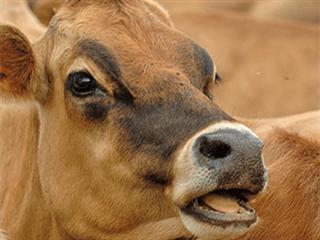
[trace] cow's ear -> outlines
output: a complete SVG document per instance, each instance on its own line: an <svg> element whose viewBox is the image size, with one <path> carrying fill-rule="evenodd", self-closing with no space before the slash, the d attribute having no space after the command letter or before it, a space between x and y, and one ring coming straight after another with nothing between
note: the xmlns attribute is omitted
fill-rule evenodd
<svg viewBox="0 0 320 240"><path fill-rule="evenodd" d="M28 98L32 96L32 78L35 72L35 61L33 51L30 43L27 39L23 33L16 28L11 26L4 25L0 25L0 95L7 97L24 98Z"/></svg>

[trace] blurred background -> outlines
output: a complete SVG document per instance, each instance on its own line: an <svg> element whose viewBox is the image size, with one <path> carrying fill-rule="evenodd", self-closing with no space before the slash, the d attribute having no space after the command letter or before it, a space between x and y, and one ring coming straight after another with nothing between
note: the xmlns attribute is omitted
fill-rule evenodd
<svg viewBox="0 0 320 240"><path fill-rule="evenodd" d="M207 49L214 60L222 80L220 84L214 87L214 93L215 101L225 110L232 115L244 117L275 117L293 114L311 110L320 109L320 0L160 0L159 2L167 9L176 27L202 46ZM29 7L43 24L47 25L54 13L64 0L28 0Z"/></svg>
<svg viewBox="0 0 320 240"><path fill-rule="evenodd" d="M320 0L186 0L164 0L160 1L169 12L176 27L206 48L214 59L219 73L224 81L214 89L215 100L228 112L236 116L249 117L271 117L282 116L316 109L320 109Z"/></svg>

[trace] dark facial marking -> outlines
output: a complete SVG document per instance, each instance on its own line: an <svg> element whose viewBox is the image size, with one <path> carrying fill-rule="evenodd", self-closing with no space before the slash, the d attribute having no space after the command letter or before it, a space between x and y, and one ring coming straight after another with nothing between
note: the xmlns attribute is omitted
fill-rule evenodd
<svg viewBox="0 0 320 240"><path fill-rule="evenodd" d="M221 82L222 82L222 76L221 78L220 74L216 73L215 79L215 83L217 83L217 84Z"/></svg>
<svg viewBox="0 0 320 240"><path fill-rule="evenodd" d="M29 0L28 3L29 6L31 10L34 10L34 7L37 1L38 0Z"/></svg>
<svg viewBox="0 0 320 240"><path fill-rule="evenodd" d="M161 155L163 159L169 159L171 155L177 148L181 144L197 131L210 123L217 122L224 120L230 120L232 119L220 110L213 107L209 109L205 106L203 106L195 101L185 102L178 97L171 102L166 104L162 103L145 104L142 106L136 106L133 110L129 117L118 119L119 123L128 135L133 149L140 151L143 146L147 146L153 155L154 154Z"/></svg>
<svg viewBox="0 0 320 240"><path fill-rule="evenodd" d="M7 77L6 74L0 72L0 80L2 80L6 78Z"/></svg>
<svg viewBox="0 0 320 240"><path fill-rule="evenodd" d="M111 106L101 103L89 103L85 105L85 116L88 120L95 121L102 121L106 119L107 113L110 107Z"/></svg>
<svg viewBox="0 0 320 240"><path fill-rule="evenodd" d="M169 177L164 176L160 176L153 173L151 173L146 175L145 174L144 179L147 181L157 185L164 186L168 185L169 181L171 181L167 178Z"/></svg>
<svg viewBox="0 0 320 240"><path fill-rule="evenodd" d="M212 78L214 70L213 66L213 62L210 56L207 51L198 45L196 44L194 44L194 48L196 56L198 57L201 68L201 75L206 78L210 77L211 78Z"/></svg>
<svg viewBox="0 0 320 240"><path fill-rule="evenodd" d="M194 236L188 238L187 237L183 237L174 239L175 240L197 240L198 238Z"/></svg>
<svg viewBox="0 0 320 240"><path fill-rule="evenodd" d="M115 97L116 97L125 102L131 103L133 100L133 96L129 91L125 83L123 82L119 65L116 59L102 44L89 40L84 40L79 43L80 50L80 54L81 54L91 59L100 69L107 76L116 84L117 88L115 91Z"/></svg>

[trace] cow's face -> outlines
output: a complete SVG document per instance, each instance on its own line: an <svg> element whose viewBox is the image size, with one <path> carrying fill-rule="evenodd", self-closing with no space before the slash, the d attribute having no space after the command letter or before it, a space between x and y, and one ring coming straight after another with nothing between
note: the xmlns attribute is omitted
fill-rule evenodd
<svg viewBox="0 0 320 240"><path fill-rule="evenodd" d="M39 174L44 195L58 224L74 238L116 238L117 234L132 230L144 224L178 216L192 234L205 238L216 239L227 237L237 237L247 231L257 220L256 215L246 202L246 194L255 194L262 190L265 184L265 170L261 156L262 143L248 128L236 122L215 105L208 90L215 79L215 67L206 51L173 28L163 13L152 4L138 1L99 1L89 4L84 1L71 1L55 17L45 37L34 46L34 55L25 63L34 66L30 68L30 79L11 81L12 93L23 95L31 92L39 104L40 128L39 132L38 157ZM4 79L9 81L10 73L3 72ZM32 50L26 45L26 51Z"/></svg>

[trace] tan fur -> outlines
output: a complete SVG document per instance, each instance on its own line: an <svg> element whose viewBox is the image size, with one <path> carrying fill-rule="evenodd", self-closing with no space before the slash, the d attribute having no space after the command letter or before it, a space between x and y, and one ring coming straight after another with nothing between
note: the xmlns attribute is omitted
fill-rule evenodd
<svg viewBox="0 0 320 240"><path fill-rule="evenodd" d="M319 66L319 51L320 31L318 27L306 24L296 24L287 22L254 20L250 17L232 13L213 11L209 13L194 11L183 13L171 11L171 16L177 27L203 45L216 59L217 70L223 80L221 84L215 87L213 91L215 99L227 112L237 116L259 118L284 116L320 109L320 68L314 66Z"/></svg>
<svg viewBox="0 0 320 240"><path fill-rule="evenodd" d="M5 232L4 232L0 230L0 240L7 240L7 238Z"/></svg>
<svg viewBox="0 0 320 240"><path fill-rule="evenodd" d="M255 120L254 119L250 120L246 120L237 118L244 122L258 131L260 136L264 138L268 136L268 134L277 128L284 128L288 132L297 134L307 139L314 140L320 140L320 110L316 111L313 111L281 118L271 118Z"/></svg>
<svg viewBox="0 0 320 240"><path fill-rule="evenodd" d="M186 1L182 2L177 0L160 0L163 5L171 11L183 12L187 15L189 11L196 11L204 13L207 13L215 11L235 11L252 16L255 18L278 19L284 19L290 21L301 21L313 23L319 23L320 19L320 14L319 10L320 4L318 0L287 0L239 0L217 1L208 0L194 1Z"/></svg>
<svg viewBox="0 0 320 240"><path fill-rule="evenodd" d="M320 233L319 229L320 195L318 184L320 180L319 174L320 162L320 141L311 141L296 134L289 133L282 130L274 130L269 132L269 136L265 140L265 149L264 153L269 162L268 168L270 179L269 187L266 193L252 205L260 212L261 223L243 239L276 240L276 239L291 240L307 239L314 240L319 239Z"/></svg>
<svg viewBox="0 0 320 240"><path fill-rule="evenodd" d="M45 28L34 15L29 8L26 0L0 0L0 24L8 24L13 25L17 27L33 42L39 38L44 32Z"/></svg>
<svg viewBox="0 0 320 240"><path fill-rule="evenodd" d="M61 5L65 0L39 0L41 1L35 0L28 0L30 6L32 10L43 24L46 25L48 25L52 17L59 8Z"/></svg>
<svg viewBox="0 0 320 240"><path fill-rule="evenodd" d="M269 19L276 18L288 20L303 21L307 21L320 24L320 3L318 0L296 1L289 1L267 0L259 1L255 4L251 10L251 14L255 17L260 18L264 18Z"/></svg>
<svg viewBox="0 0 320 240"><path fill-rule="evenodd" d="M259 136L264 139L264 155L269 173L270 180L267 191L251 204L260 213L260 222L256 228L245 236L239 239L244 240L258 239L261 240L275 240L279 239L288 240L293 240L308 239L315 240L319 238L320 234L319 230L320 194L318 184L320 180L319 176L320 162L320 111L314 111L278 119L250 120L241 120L253 128Z"/></svg>

